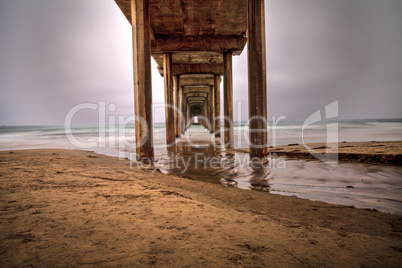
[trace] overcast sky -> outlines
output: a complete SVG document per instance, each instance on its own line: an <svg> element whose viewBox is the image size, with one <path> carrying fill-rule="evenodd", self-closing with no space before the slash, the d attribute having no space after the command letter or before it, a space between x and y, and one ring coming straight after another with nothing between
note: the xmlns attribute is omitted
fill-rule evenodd
<svg viewBox="0 0 402 268"><path fill-rule="evenodd" d="M402 118L402 0L266 0L266 21L268 89L268 118L284 116L289 119L305 119L314 112L335 101L339 101L339 118L344 119L371 118ZM133 84L131 34L131 27L113 0L0 0L0 125L62 125L69 110L80 103L97 103L116 104L117 110L109 115L133 115ZM242 101L242 121L248 118L247 97L247 49L233 60L235 119L238 120L237 102ZM153 85L153 103L163 103L163 80L157 72L155 63L152 59ZM97 112L87 110L74 117L74 123L89 124L98 123ZM164 117L163 108L157 108L154 121L162 121Z"/></svg>

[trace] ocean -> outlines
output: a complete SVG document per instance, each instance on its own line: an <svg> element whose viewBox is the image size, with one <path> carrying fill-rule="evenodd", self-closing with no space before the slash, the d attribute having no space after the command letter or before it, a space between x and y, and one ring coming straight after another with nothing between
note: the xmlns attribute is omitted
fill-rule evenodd
<svg viewBox="0 0 402 268"><path fill-rule="evenodd" d="M230 154L222 147L206 147L200 150L196 149L177 151L172 155L167 148L165 140L166 132L164 124L155 124L153 129L156 164L162 172L224 185L285 195L294 196L336 204L348 205L365 208L370 208L392 213L402 214L402 167L392 166L346 163L340 163L336 168L319 161L297 160L285 160L285 169L272 166L262 171L236 164L247 156L243 153ZM124 128L108 127L100 130L97 126L76 126L71 129L71 136L67 137L63 126L6 126L0 127L0 150L12 150L45 148L76 149L88 150L115 157L128 157L135 152L135 130L133 125ZM295 143L301 144L328 141L329 137L340 142L365 141L402 141L402 120L392 119L385 120L357 120L331 121L316 123L303 128L303 122L295 121L280 121L274 128L271 121L269 126L269 145L273 146ZM229 165L210 168L197 168L197 164L194 160L194 150L207 156L228 159ZM234 148L248 148L247 138L248 134L248 126L243 122L235 122L234 127ZM193 125L188 132L200 140L207 140L211 137L204 127L197 125ZM190 163L186 170L170 165L179 156ZM281 159L269 159L273 163Z"/></svg>
<svg viewBox="0 0 402 268"><path fill-rule="evenodd" d="M275 129L272 127L273 123L269 122L269 146L292 144L290 143L303 143L302 134L306 143L321 142L326 142L327 138L327 124L338 123L338 141L398 141L402 140L402 119L377 119L375 120L353 120L337 121L317 123L307 127L302 132L303 122L299 121L281 121L276 125ZM80 149L73 145L66 137L64 126L2 126L0 129L0 150L46 148L53 148ZM101 129L96 126L76 126L72 128L72 132L75 138L80 142L88 144L93 142L106 143L105 149L98 146L93 146L91 150L112 156L117 156L117 146L120 142L125 141L134 147L135 135L135 129L133 125L128 125L125 129L111 128ZM234 122L234 144L235 148L248 148L247 139L248 128L244 122ZM166 152L166 145L165 138L166 132L164 124L159 123L154 125L154 137L155 153L158 155ZM196 128L204 129L202 126L193 126Z"/></svg>

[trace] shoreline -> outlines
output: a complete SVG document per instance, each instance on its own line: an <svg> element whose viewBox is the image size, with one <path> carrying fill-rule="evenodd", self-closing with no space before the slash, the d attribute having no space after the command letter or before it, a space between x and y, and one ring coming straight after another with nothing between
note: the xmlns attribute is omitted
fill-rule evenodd
<svg viewBox="0 0 402 268"><path fill-rule="evenodd" d="M327 149L329 150L327 158L329 160L334 159L333 155L338 155L337 160L344 162L393 165L399 166L402 165L402 141L345 141L336 143L338 146L337 153L331 152L332 148L325 143L320 142L316 143L307 143L306 145L310 147L310 150L306 149L303 144L289 144L273 146L269 146L268 152L277 156L286 156L291 159L296 159L317 160L317 157L313 154L325 154ZM32 147L34 148L1 149L0 152L15 151L38 150L74 150L91 152L95 152L102 155L113 157L119 157L101 152L91 149L85 149L62 147L47 147L43 148L39 147ZM249 148L238 148L230 150L234 152L247 153L249 152Z"/></svg>
<svg viewBox="0 0 402 268"><path fill-rule="evenodd" d="M301 144L293 144L274 146L276 147L270 146L269 152L278 156L286 156L290 158L301 159L313 159L317 160L316 154L324 154L328 150L327 155L323 158L328 160L335 159L344 162L349 162L371 164L380 164L402 166L402 141L371 141L369 142L341 142L337 143L338 148L336 149L333 147L329 146L325 143L311 143L305 144L312 149L307 149ZM233 150L244 153L248 153L249 149L247 148L242 148ZM332 152L336 150L338 152Z"/></svg>
<svg viewBox="0 0 402 268"><path fill-rule="evenodd" d="M339 266L347 264L353 266L378 266L399 267L402 254L402 218L397 215L297 198L241 189L191 180L129 167L129 162L91 152L75 150L47 149L48 150L0 151L0 167L1 233L0 260L5 267L34 265L49 266L56 264L66 266L104 265L108 266L129 265L150 266L154 265L195 266Z"/></svg>

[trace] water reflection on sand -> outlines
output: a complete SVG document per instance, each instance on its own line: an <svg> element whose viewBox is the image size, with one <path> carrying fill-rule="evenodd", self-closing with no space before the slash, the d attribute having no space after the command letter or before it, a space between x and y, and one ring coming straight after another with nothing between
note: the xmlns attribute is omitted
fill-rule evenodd
<svg viewBox="0 0 402 268"><path fill-rule="evenodd" d="M273 156L269 156L269 162L262 165L250 165L248 155L237 150L227 149L222 146L220 138L216 138L206 131L194 130L190 128L186 134L188 139L183 138L166 152L159 155L156 165L163 173L181 176L192 179L216 183L247 189L266 191L276 194L295 196L312 200L318 200L330 203L347 205L359 207L376 209L381 211L402 214L402 167L392 166L359 164L351 163L340 163L336 168L319 161L295 159L285 159Z"/></svg>

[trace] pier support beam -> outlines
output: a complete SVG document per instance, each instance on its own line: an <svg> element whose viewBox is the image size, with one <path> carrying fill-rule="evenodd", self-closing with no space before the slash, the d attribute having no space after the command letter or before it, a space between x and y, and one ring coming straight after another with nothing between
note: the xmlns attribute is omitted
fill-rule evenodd
<svg viewBox="0 0 402 268"><path fill-rule="evenodd" d="M187 113L188 113L187 109L188 111L188 107L187 100L185 99L183 100L185 101L184 108L185 106L184 111L184 119L185 123L184 128L184 132L188 131L187 130L188 118Z"/></svg>
<svg viewBox="0 0 402 268"><path fill-rule="evenodd" d="M180 76L178 76L178 94L179 98L178 107L178 121L179 129L178 127L179 132L179 136L180 138L183 132L183 96L183 91L181 86L180 85Z"/></svg>
<svg viewBox="0 0 402 268"><path fill-rule="evenodd" d="M207 102L204 102L203 109L203 115L206 120L204 120L203 119L202 124L209 132L209 127L210 125L206 123L209 121L209 101L205 101Z"/></svg>
<svg viewBox="0 0 402 268"><path fill-rule="evenodd" d="M175 76L173 77L174 83L174 108L175 106L174 115L174 123L175 133L175 137L179 137L180 135L180 122L179 118L180 116L179 107L180 109L179 103L180 99L179 92L179 86L180 88L179 81L179 76Z"/></svg>
<svg viewBox="0 0 402 268"><path fill-rule="evenodd" d="M186 121L187 123L186 130L190 127L191 123L191 121L190 106L187 101L186 108Z"/></svg>
<svg viewBox="0 0 402 268"><path fill-rule="evenodd" d="M214 127L215 122L214 117L215 119L215 101L214 96L215 98L214 91L214 87L212 86L210 86L210 90L209 97L210 102L209 105L210 105L209 118L211 126L210 127L210 133L214 133L215 129L215 125Z"/></svg>
<svg viewBox="0 0 402 268"><path fill-rule="evenodd" d="M249 113L250 123L249 127L250 135L250 157L264 157L268 155L267 136L267 106L266 83L266 61L265 26L265 17L264 0L248 0L248 77L249 99Z"/></svg>
<svg viewBox="0 0 402 268"><path fill-rule="evenodd" d="M209 120L209 106L211 105L210 96L212 96L208 93L207 97L204 102L204 105L202 106L203 112L203 116L205 117L205 121L203 123L204 127L209 131L210 131L210 124L207 124L207 123Z"/></svg>
<svg viewBox="0 0 402 268"><path fill-rule="evenodd" d="M185 134L184 133L186 129L186 100L184 92L184 88L181 86L180 86L181 106L180 105L181 112L180 117L181 115L181 134Z"/></svg>
<svg viewBox="0 0 402 268"><path fill-rule="evenodd" d="M166 141L168 145L175 143L174 117L174 109L172 109L173 105L174 105L173 100L173 86L172 63L172 53L164 53L164 65L163 63L164 75L165 102L166 108L165 107L166 129Z"/></svg>
<svg viewBox="0 0 402 268"><path fill-rule="evenodd" d="M135 121L136 146L137 160L149 160L154 158L153 137L153 124L152 105L151 62L150 27L149 4L147 0L131 0L131 9L133 45L134 85L135 116L139 119Z"/></svg>
<svg viewBox="0 0 402 268"><path fill-rule="evenodd" d="M233 135L233 99L232 64L232 52L223 52L224 70L224 114L225 118L224 125L224 141L227 147L233 147L234 138Z"/></svg>
<svg viewBox="0 0 402 268"><path fill-rule="evenodd" d="M219 116L220 116L220 75L214 75L214 105L215 103L214 109L215 107L214 116L214 128L215 134L216 136L220 136L220 130L221 124Z"/></svg>

